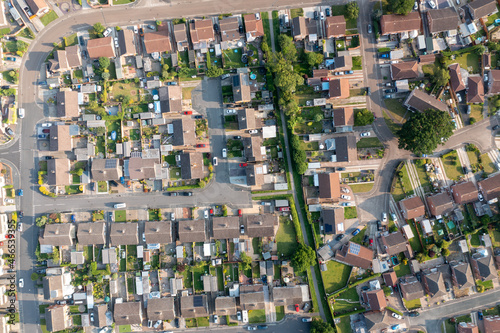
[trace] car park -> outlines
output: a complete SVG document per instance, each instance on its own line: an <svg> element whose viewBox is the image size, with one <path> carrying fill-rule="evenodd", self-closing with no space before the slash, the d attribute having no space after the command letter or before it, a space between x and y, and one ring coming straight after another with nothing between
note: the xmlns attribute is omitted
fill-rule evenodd
<svg viewBox="0 0 500 333"><path fill-rule="evenodd" d="M352 232L352 235L355 236L360 232L360 229L358 228L356 229Z"/></svg>

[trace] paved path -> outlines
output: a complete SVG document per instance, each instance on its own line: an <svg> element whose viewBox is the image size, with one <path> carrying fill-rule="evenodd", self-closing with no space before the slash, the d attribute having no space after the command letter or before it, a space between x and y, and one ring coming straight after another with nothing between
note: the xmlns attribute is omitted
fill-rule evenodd
<svg viewBox="0 0 500 333"><path fill-rule="evenodd" d="M288 195L293 193L295 191L289 190L287 191L274 191L262 193L252 193L252 197L269 196L273 196Z"/></svg>

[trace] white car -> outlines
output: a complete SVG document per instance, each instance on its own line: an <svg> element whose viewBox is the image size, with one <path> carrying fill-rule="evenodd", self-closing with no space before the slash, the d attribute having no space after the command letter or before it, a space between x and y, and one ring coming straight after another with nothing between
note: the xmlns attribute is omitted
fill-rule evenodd
<svg viewBox="0 0 500 333"><path fill-rule="evenodd" d="M350 202L344 202L340 204L342 205L340 206L347 206L345 207L349 206L352 206L352 203Z"/></svg>
<svg viewBox="0 0 500 333"><path fill-rule="evenodd" d="M227 157L227 150L228 149L224 148L222 150L222 157L225 158Z"/></svg>
<svg viewBox="0 0 500 333"><path fill-rule="evenodd" d="M213 318L215 324L218 324L218 316L216 315L214 315Z"/></svg>
<svg viewBox="0 0 500 333"><path fill-rule="evenodd" d="M173 211L171 214L171 221L174 221L175 219L175 214Z"/></svg>
<svg viewBox="0 0 500 333"><path fill-rule="evenodd" d="M429 5L432 9L434 9L436 8L436 5L433 0L429 0L427 1Z"/></svg>
<svg viewBox="0 0 500 333"><path fill-rule="evenodd" d="M346 200L350 200L352 198L349 196L345 195L341 195L341 198Z"/></svg>
<svg viewBox="0 0 500 333"><path fill-rule="evenodd" d="M391 219L396 222L397 221L397 217L395 213L391 213Z"/></svg>
<svg viewBox="0 0 500 333"><path fill-rule="evenodd" d="M22 222L19 222L17 228L19 232L22 232L23 228L23 226Z"/></svg>
<svg viewBox="0 0 500 333"><path fill-rule="evenodd" d="M415 1L413 9L416 10L418 9L418 1Z"/></svg>
<svg viewBox="0 0 500 333"><path fill-rule="evenodd" d="M94 314L92 311L90 314L90 321L93 322L94 322Z"/></svg>
<svg viewBox="0 0 500 333"><path fill-rule="evenodd" d="M6 198L4 199L5 203L12 204L14 204L14 202L15 204L14 199Z"/></svg>
<svg viewBox="0 0 500 333"><path fill-rule="evenodd" d="M207 219L209 218L209 212L210 211L206 210L204 212L204 218Z"/></svg>
<svg viewBox="0 0 500 333"><path fill-rule="evenodd" d="M256 129L252 129L254 130L249 130L248 133L251 134L257 134L258 132L258 130Z"/></svg>
<svg viewBox="0 0 500 333"><path fill-rule="evenodd" d="M242 320L242 316L240 311L238 311L237 314L237 320L240 321Z"/></svg>
<svg viewBox="0 0 500 333"><path fill-rule="evenodd" d="M387 214L388 213L384 212L382 214L382 220L383 222L387 222Z"/></svg>
<svg viewBox="0 0 500 333"><path fill-rule="evenodd" d="M217 157L214 157L213 160L213 164L212 162L213 166L217 166L218 164L218 162Z"/></svg>
<svg viewBox="0 0 500 333"><path fill-rule="evenodd" d="M23 108L19 108L18 110L18 114L19 118L22 118L20 119L24 118L25 114L25 109Z"/></svg>
<svg viewBox="0 0 500 333"><path fill-rule="evenodd" d="M256 20L260 20L260 13L257 13L255 14Z"/></svg>
<svg viewBox="0 0 500 333"><path fill-rule="evenodd" d="M479 193L478 195L478 199L481 201L485 200L484 199L483 195L481 194L483 193Z"/></svg>
<svg viewBox="0 0 500 333"><path fill-rule="evenodd" d="M403 317L402 316L398 314L393 312L391 315L393 315L391 316L397 319L403 319Z"/></svg>
<svg viewBox="0 0 500 333"><path fill-rule="evenodd" d="M134 33L138 33L138 27L137 26L133 26L133 29Z"/></svg>
<svg viewBox="0 0 500 333"><path fill-rule="evenodd" d="M25 279L21 278L19 280L19 288L23 288L24 286L24 280Z"/></svg>
<svg viewBox="0 0 500 333"><path fill-rule="evenodd" d="M369 132L364 132L360 133L360 136L363 137L367 137L371 135L372 134L368 131Z"/></svg>
<svg viewBox="0 0 500 333"><path fill-rule="evenodd" d="M235 114L238 112L234 109L226 109L226 114L230 115L231 114Z"/></svg>
<svg viewBox="0 0 500 333"><path fill-rule="evenodd" d="M43 123L42 122L41 127L50 127L53 125L50 123Z"/></svg>
<svg viewBox="0 0 500 333"><path fill-rule="evenodd" d="M108 28L103 32L103 35L104 37L108 37L111 33L112 32L112 28Z"/></svg>
<svg viewBox="0 0 500 333"><path fill-rule="evenodd" d="M147 242L146 241L145 233L142 233L142 238L143 242Z"/></svg>

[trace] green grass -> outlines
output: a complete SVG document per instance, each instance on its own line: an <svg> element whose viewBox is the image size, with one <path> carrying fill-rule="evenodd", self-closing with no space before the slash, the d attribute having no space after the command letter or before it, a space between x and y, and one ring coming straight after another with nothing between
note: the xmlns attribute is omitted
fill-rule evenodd
<svg viewBox="0 0 500 333"><path fill-rule="evenodd" d="M50 23L58 18L58 15L52 10L50 10L47 14L43 15L40 19L43 25L46 26Z"/></svg>
<svg viewBox="0 0 500 333"><path fill-rule="evenodd" d="M471 66L473 74L474 73L479 73L480 71L479 62L480 64L480 58L479 56L476 52L472 51L470 52L464 53L460 55L457 55L455 59L453 60L450 59L446 61L446 67L453 63L459 63L461 67L462 68L467 69Z"/></svg>
<svg viewBox="0 0 500 333"><path fill-rule="evenodd" d="M363 138L358 141L356 145L358 149L363 148L376 148L383 147L383 145L377 137L370 137L366 138Z"/></svg>
<svg viewBox="0 0 500 333"><path fill-rule="evenodd" d="M441 330L445 333L456 333L456 331L455 324L450 323L449 320L445 320L445 331L443 331L442 327Z"/></svg>
<svg viewBox="0 0 500 333"><path fill-rule="evenodd" d="M159 221L160 219L159 220L158 210L154 209L149 209L148 212L149 217L149 221Z"/></svg>
<svg viewBox="0 0 500 333"><path fill-rule="evenodd" d="M23 37L29 39L34 39L34 35L31 30L31 29L27 27L27 28L21 30L19 34L20 37ZM0 33L1 35L1 31L0 29ZM7 29L9 29L8 27ZM2 30L4 30L3 28Z"/></svg>
<svg viewBox="0 0 500 333"><path fill-rule="evenodd" d="M388 115L384 109L383 114L383 116L387 126L393 134L394 136L398 137L398 131L401 129L402 125L394 122Z"/></svg>
<svg viewBox="0 0 500 333"><path fill-rule="evenodd" d="M115 212L115 222L126 222L126 210L118 210L116 211Z"/></svg>
<svg viewBox="0 0 500 333"><path fill-rule="evenodd" d="M457 152L455 150L446 154L441 157L447 177L452 180L458 180L459 176L463 176L463 170L459 160Z"/></svg>
<svg viewBox="0 0 500 333"><path fill-rule="evenodd" d="M408 309L408 310L417 309L421 307L421 303L420 298L417 298L417 299L409 301L407 301L403 299L403 301Z"/></svg>
<svg viewBox="0 0 500 333"><path fill-rule="evenodd" d="M472 322L472 319L470 314L466 314L466 315L455 317L457 323L464 322L469 323L467 322Z"/></svg>
<svg viewBox="0 0 500 333"><path fill-rule="evenodd" d="M337 333L352 333L352 329L350 323L350 316L345 316L340 318L340 322L335 325L337 330Z"/></svg>
<svg viewBox="0 0 500 333"><path fill-rule="evenodd" d="M81 193L80 188L79 190L79 185L68 185L70 186L65 186L65 190L68 195Z"/></svg>
<svg viewBox="0 0 500 333"><path fill-rule="evenodd" d="M131 129L129 132L130 136L130 140L135 141L141 140L140 139L140 130L138 129ZM175 155L168 155L167 157L167 161L169 164L170 165L175 165ZM171 164L168 159L172 156L173 160L173 161Z"/></svg>
<svg viewBox="0 0 500 333"><path fill-rule="evenodd" d="M476 233L471 234L470 243L470 245L474 247L478 247L481 246L481 241L479 235L479 231L474 232Z"/></svg>
<svg viewBox="0 0 500 333"><path fill-rule="evenodd" d="M113 5L114 5L128 4L133 2L136 0L113 0Z"/></svg>
<svg viewBox="0 0 500 333"><path fill-rule="evenodd" d="M124 81L120 81L115 83L112 85L112 91L114 99L115 99L119 96L125 96L129 98L134 102L138 102L139 98L138 99L140 92L141 94L141 90L138 84L133 81L126 83L122 82Z"/></svg>
<svg viewBox="0 0 500 333"><path fill-rule="evenodd" d="M74 78L81 79L83 79L83 71L80 69L78 70L73 71L73 74Z"/></svg>
<svg viewBox="0 0 500 333"><path fill-rule="evenodd" d="M484 169L483 170L487 175L493 173L497 171L495 166L486 152L485 154L481 155L482 164Z"/></svg>
<svg viewBox="0 0 500 333"><path fill-rule="evenodd" d="M355 19L348 19L346 16L346 10L347 5L335 5L333 6L332 7L332 16L342 15L345 16L346 22L346 28L347 30L352 29L356 29L357 25L357 20Z"/></svg>
<svg viewBox="0 0 500 333"><path fill-rule="evenodd" d="M285 311L284 306L276 306L275 309L276 317L276 321L280 321L284 318L285 314Z"/></svg>
<svg viewBox="0 0 500 333"><path fill-rule="evenodd" d="M9 28L4 28L0 29L0 37L2 37L10 33L11 31L11 29Z"/></svg>
<svg viewBox="0 0 500 333"><path fill-rule="evenodd" d="M351 266L346 265L332 260L327 262L327 271L321 273L326 293L329 294L334 292L346 286L350 275L351 270Z"/></svg>
<svg viewBox="0 0 500 333"><path fill-rule="evenodd" d="M280 222L278 231L276 235L277 250L279 254L283 254L285 258L290 258L294 251L297 246L296 235L295 229L293 223L288 219L290 218L280 216Z"/></svg>
<svg viewBox="0 0 500 333"><path fill-rule="evenodd" d="M418 175L421 186L423 188L424 192L430 192L431 190L431 185L429 179L425 170L425 166L419 166L415 164L415 167L417 171L417 175Z"/></svg>
<svg viewBox="0 0 500 333"><path fill-rule="evenodd" d="M367 229L366 228L362 228L358 234L350 239L350 241L358 244L362 245L364 236Z"/></svg>
<svg viewBox="0 0 500 333"><path fill-rule="evenodd" d="M244 64L241 62L242 50L241 48L235 48L237 49L232 49L224 50L222 54L222 56L224 60L224 68L229 68L227 69L244 67Z"/></svg>
<svg viewBox="0 0 500 333"><path fill-rule="evenodd" d="M175 180L177 180L181 178L181 168L177 167L170 167L170 179Z"/></svg>
<svg viewBox="0 0 500 333"><path fill-rule="evenodd" d="M352 70L361 70L362 68L362 56L356 56L352 57Z"/></svg>
<svg viewBox="0 0 500 333"><path fill-rule="evenodd" d="M498 12L490 16L488 16L488 18L486 22L486 26L492 25L496 19L498 19L500 16L500 12ZM497 8L498 10L498 5Z"/></svg>
<svg viewBox="0 0 500 333"><path fill-rule="evenodd" d="M203 282L201 278L204 274L205 276L205 271L208 271L208 267L204 265L203 265L196 267L192 267L193 275L193 282L195 290L196 291L203 291Z"/></svg>
<svg viewBox="0 0 500 333"><path fill-rule="evenodd" d="M410 269L409 264L404 265L402 262L399 265L394 267L394 271L396 272L397 277L401 277L407 275L411 273Z"/></svg>
<svg viewBox="0 0 500 333"><path fill-rule="evenodd" d="M200 317L196 318L197 327L208 327L209 325L209 318L207 317Z"/></svg>
<svg viewBox="0 0 500 333"><path fill-rule="evenodd" d="M189 328L193 328L197 326L196 318L187 318L185 319L186 327Z"/></svg>
<svg viewBox="0 0 500 333"><path fill-rule="evenodd" d="M500 232L496 230L490 230L489 232L493 247L500 247Z"/></svg>
<svg viewBox="0 0 500 333"><path fill-rule="evenodd" d="M65 47L72 46L78 44L78 37L76 33L75 33L67 37L62 38L64 39L64 41Z"/></svg>
<svg viewBox="0 0 500 333"><path fill-rule="evenodd" d="M470 164L477 164L478 162L478 154L477 156L476 152L471 151L467 151L468 158L470 162Z"/></svg>
<svg viewBox="0 0 500 333"><path fill-rule="evenodd" d="M263 23L264 32L267 38L267 42L270 43L271 41L270 26L269 17L269 13L267 12L261 12L261 19ZM271 50L271 45L269 45L269 46Z"/></svg>
<svg viewBox="0 0 500 333"><path fill-rule="evenodd" d="M296 18L294 17L304 16L304 12L302 8L295 8L290 10L291 14L291 19Z"/></svg>
<svg viewBox="0 0 500 333"><path fill-rule="evenodd" d="M182 90L183 99L190 99L193 97L191 96L192 90L196 87L183 87Z"/></svg>
<svg viewBox="0 0 500 333"><path fill-rule="evenodd" d="M485 290L488 290L493 288L493 283L490 279L490 281L484 281L476 280L476 284L479 285L480 285L484 286Z"/></svg>
<svg viewBox="0 0 500 333"><path fill-rule="evenodd" d="M100 153L104 155L106 151L105 144L105 136L98 136L96 140L96 153Z"/></svg>
<svg viewBox="0 0 500 333"><path fill-rule="evenodd" d="M420 252L422 251L422 247L420 243L419 236L418 236L416 228L413 221L410 221L409 224L413 233L414 237L409 240L409 242L414 252Z"/></svg>
<svg viewBox="0 0 500 333"><path fill-rule="evenodd" d="M278 37L280 34L280 27L279 16L278 11L272 11L272 16L273 30L275 46L276 51L281 51L280 48L278 41Z"/></svg>
<svg viewBox="0 0 500 333"><path fill-rule="evenodd" d="M98 192L106 192L107 190L107 183L104 181L99 181L98 184Z"/></svg>
<svg viewBox="0 0 500 333"><path fill-rule="evenodd" d="M131 325L120 325L118 326L119 330L119 333L121 333L132 332Z"/></svg>
<svg viewBox="0 0 500 333"><path fill-rule="evenodd" d="M356 207L345 207L344 210L344 215L345 219L357 218L357 212Z"/></svg>
<svg viewBox="0 0 500 333"><path fill-rule="evenodd" d="M15 79L10 75L10 71L12 70L9 70L2 72L2 75L4 79L4 80L8 81L10 83L16 83Z"/></svg>
<svg viewBox="0 0 500 333"><path fill-rule="evenodd" d="M303 150L308 151L315 151L319 150L319 143L316 141L310 141L306 142L304 141L300 141L300 145Z"/></svg>
<svg viewBox="0 0 500 333"><path fill-rule="evenodd" d="M250 310L248 313L249 324L258 323L262 323L266 322L265 310L264 309L260 309L258 310Z"/></svg>
<svg viewBox="0 0 500 333"><path fill-rule="evenodd" d="M362 193L371 191L373 188L374 184L372 181L371 183L361 184L354 184L349 186L353 192L354 193Z"/></svg>
<svg viewBox="0 0 500 333"><path fill-rule="evenodd" d="M397 99L385 99L384 102L386 107L388 111L391 115L393 119L400 123L404 123L404 117L407 112L407 111L403 106L401 101Z"/></svg>
<svg viewBox="0 0 500 333"><path fill-rule="evenodd" d="M475 119L477 121L475 122L482 120L483 118L483 106L481 105L471 105L471 112L470 117Z"/></svg>

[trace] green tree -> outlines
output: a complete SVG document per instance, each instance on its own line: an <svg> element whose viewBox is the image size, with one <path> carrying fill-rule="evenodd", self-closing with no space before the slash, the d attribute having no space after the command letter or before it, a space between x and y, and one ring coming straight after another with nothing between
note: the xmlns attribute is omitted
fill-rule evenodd
<svg viewBox="0 0 500 333"><path fill-rule="evenodd" d="M58 249L58 247L53 247L53 251L51 257L51 258L54 262L59 263L60 259L59 247Z"/></svg>
<svg viewBox="0 0 500 333"><path fill-rule="evenodd" d="M483 226L487 227L488 225L491 221L490 217L488 215L485 215L481 216L480 220L483 225Z"/></svg>
<svg viewBox="0 0 500 333"><path fill-rule="evenodd" d="M358 18L359 14L359 6L357 2L351 1L353 2L349 2L346 6L346 10L347 18L353 20Z"/></svg>
<svg viewBox="0 0 500 333"><path fill-rule="evenodd" d="M82 176L84 171L82 168L77 169L75 170L75 174L79 176Z"/></svg>
<svg viewBox="0 0 500 333"><path fill-rule="evenodd" d="M34 271L31 275L31 280L34 281L35 281L39 279L39 275L35 272Z"/></svg>
<svg viewBox="0 0 500 333"><path fill-rule="evenodd" d="M289 61L294 62L297 60L297 49L294 43L292 38L284 34L280 34L278 38L278 42L281 49L281 53L285 59Z"/></svg>
<svg viewBox="0 0 500 333"><path fill-rule="evenodd" d="M423 112L412 113L410 117L398 132L399 140L399 148L411 151L417 155L426 154L431 154L441 142L443 137L445 141L453 134L454 125L452 124L450 115L446 112L431 109Z"/></svg>
<svg viewBox="0 0 500 333"><path fill-rule="evenodd" d="M396 14L405 15L409 14L412 9L414 5L414 0L389 0L389 6L393 13Z"/></svg>
<svg viewBox="0 0 500 333"><path fill-rule="evenodd" d="M476 54L479 54L477 55L481 56L485 53L485 49L486 50L484 45L478 45L476 48Z"/></svg>
<svg viewBox="0 0 500 333"><path fill-rule="evenodd" d="M312 52L309 52L305 53L305 59L310 68L318 65L322 63L324 59L324 55L321 53Z"/></svg>
<svg viewBox="0 0 500 333"><path fill-rule="evenodd" d="M390 295L392 291L391 290L388 286L384 286L386 287L383 287L383 289L385 296L389 296Z"/></svg>
<svg viewBox="0 0 500 333"><path fill-rule="evenodd" d="M449 256L450 254L450 250L446 248L442 248L444 249L441 249L441 252L443 256Z"/></svg>
<svg viewBox="0 0 500 333"><path fill-rule="evenodd" d="M19 51L23 53L26 52L28 48L28 44L23 41L19 40L16 43L16 47L17 51Z"/></svg>
<svg viewBox="0 0 500 333"><path fill-rule="evenodd" d="M376 21L380 21L381 18L383 14L382 10L378 9L377 9L372 12L372 19Z"/></svg>
<svg viewBox="0 0 500 333"><path fill-rule="evenodd" d="M242 267L243 270L247 270L251 268L252 258L249 256L244 252L242 252L240 256Z"/></svg>
<svg viewBox="0 0 500 333"><path fill-rule="evenodd" d="M420 252L416 254L416 258L419 263L423 263L425 260L425 254Z"/></svg>
<svg viewBox="0 0 500 333"><path fill-rule="evenodd" d="M361 110L356 110L355 115L354 126L366 126L372 124L375 118L373 113L367 109L363 109Z"/></svg>
<svg viewBox="0 0 500 333"><path fill-rule="evenodd" d="M36 226L40 228L44 226L47 222L48 220L46 215L42 215L42 216L36 218L35 222Z"/></svg>
<svg viewBox="0 0 500 333"><path fill-rule="evenodd" d="M9 73L8 73L11 78L13 83L17 84L19 81L19 71L20 70L17 69L9 71Z"/></svg>
<svg viewBox="0 0 500 333"><path fill-rule="evenodd" d="M483 293L485 291L485 287L481 284L477 284L477 288L476 288L479 293Z"/></svg>
<svg viewBox="0 0 500 333"><path fill-rule="evenodd" d="M221 76L224 72L223 69L220 68L216 66L211 66L207 71L207 76L210 77L217 77Z"/></svg>
<svg viewBox="0 0 500 333"><path fill-rule="evenodd" d="M94 31L98 34L100 35L101 34L104 32L105 28L105 27L99 22L93 25L93 27Z"/></svg>
<svg viewBox="0 0 500 333"><path fill-rule="evenodd" d="M438 87L444 85L448 83L450 79L450 75L448 70L444 68L438 66L434 66L434 74L431 78L431 79Z"/></svg>
<svg viewBox="0 0 500 333"><path fill-rule="evenodd" d="M321 113L316 113L314 116L314 121L316 122L320 122L324 119L324 115Z"/></svg>
<svg viewBox="0 0 500 333"><path fill-rule="evenodd" d="M306 271L309 267L314 265L316 257L315 252L312 248L303 244L300 244L294 254L292 258L292 264L296 270L301 271Z"/></svg>
<svg viewBox="0 0 500 333"><path fill-rule="evenodd" d="M98 59L101 69L108 69L108 68L110 65L110 59L106 57L101 57Z"/></svg>
<svg viewBox="0 0 500 333"><path fill-rule="evenodd" d="M109 80L110 76L110 73L109 72L105 72L101 74L102 78L105 80Z"/></svg>
<svg viewBox="0 0 500 333"><path fill-rule="evenodd" d="M331 324L325 322L320 319L314 319L311 324L310 333L334 333L335 331Z"/></svg>

